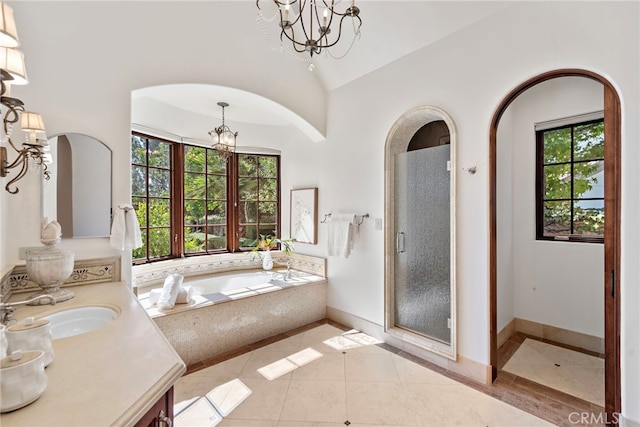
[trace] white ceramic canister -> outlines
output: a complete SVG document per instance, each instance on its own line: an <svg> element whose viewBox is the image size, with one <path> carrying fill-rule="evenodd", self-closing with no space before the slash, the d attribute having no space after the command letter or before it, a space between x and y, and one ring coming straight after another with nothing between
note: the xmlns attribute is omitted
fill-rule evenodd
<svg viewBox="0 0 640 427"><path fill-rule="evenodd" d="M12 353L11 355L0 360L0 412L7 412L21 408L31 403L40 397L47 387L48 380L44 370L44 352L39 350L25 352L17 351Z"/></svg>
<svg viewBox="0 0 640 427"><path fill-rule="evenodd" d="M36 320L32 317L26 318L23 322L7 327L6 334L8 345L7 354L11 354L14 351L19 350L23 351L36 350L42 350L44 353L44 367L48 366L53 360L54 356L51 339L51 334L49 321L45 319L40 319Z"/></svg>

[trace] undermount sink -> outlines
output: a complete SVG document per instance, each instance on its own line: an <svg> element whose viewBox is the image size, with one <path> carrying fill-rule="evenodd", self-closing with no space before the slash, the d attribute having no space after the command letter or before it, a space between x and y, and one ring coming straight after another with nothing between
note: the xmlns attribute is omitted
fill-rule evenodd
<svg viewBox="0 0 640 427"><path fill-rule="evenodd" d="M64 338L83 334L100 328L106 325L112 321L117 317L118 313L115 309L104 306L85 306L58 311L42 318L49 320L52 339Z"/></svg>

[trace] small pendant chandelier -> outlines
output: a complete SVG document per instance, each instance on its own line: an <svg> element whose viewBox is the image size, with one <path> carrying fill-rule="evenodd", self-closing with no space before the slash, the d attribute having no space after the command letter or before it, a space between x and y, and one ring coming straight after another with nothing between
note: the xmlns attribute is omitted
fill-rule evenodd
<svg viewBox="0 0 640 427"><path fill-rule="evenodd" d="M209 131L209 135L213 138L213 143L212 148L218 151L226 158L230 157L235 152L236 146L236 139L239 132L232 132L229 127L225 125L225 119L224 112L225 108L229 106L229 104L225 102L219 102L216 104L222 108L222 124L211 131Z"/></svg>
<svg viewBox="0 0 640 427"><path fill-rule="evenodd" d="M339 59L347 54L360 34L360 29L362 25L362 21L359 15L360 10L355 4L355 0L349 0L350 6L346 7L343 12L336 10L337 5L342 0L271 0L278 10L281 42L287 39L292 43L295 52L300 53L307 52L312 59L314 54L319 54L324 51L333 57ZM350 45L344 54L340 56L331 55L329 49L337 44L343 34L343 26L345 22L350 23L353 28L353 38ZM259 20L265 21L260 12L259 0L256 0L256 5L259 11ZM344 20L351 17L351 20Z"/></svg>

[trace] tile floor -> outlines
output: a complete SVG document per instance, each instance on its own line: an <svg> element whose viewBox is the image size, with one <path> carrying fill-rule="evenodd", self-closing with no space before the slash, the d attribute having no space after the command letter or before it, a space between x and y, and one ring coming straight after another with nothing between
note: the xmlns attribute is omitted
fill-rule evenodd
<svg viewBox="0 0 640 427"><path fill-rule="evenodd" d="M605 372L604 359L536 340L526 339L502 369L518 376L526 378L541 384L604 407L604 386Z"/></svg>
<svg viewBox="0 0 640 427"><path fill-rule="evenodd" d="M602 406L592 403L556 389L541 384L503 370L504 367L527 339L531 339L591 355L597 357L604 357L604 355L521 333L516 331L498 350L498 375L496 380L491 386L477 385L478 388L508 403L540 417L560 426L575 426L576 424L569 421L570 417L575 417L574 413L594 414L592 419L604 419L606 415ZM597 427L603 427L605 424L591 423L590 426Z"/></svg>
<svg viewBox="0 0 640 427"><path fill-rule="evenodd" d="M216 387L238 378L251 390L251 394L221 422L219 426L270 426L293 427L318 426L445 426L454 425L477 426L528 426L553 425L546 421L500 400L498 389L480 385L473 388L458 381L441 368L431 369L419 360L384 344L363 345L346 349L334 348L324 342L341 335L346 331L330 324L313 324L310 329L274 338L274 342L211 365L192 372L180 379L175 386L175 401L177 409L191 399L203 396ZM257 370L307 348L320 352L322 356L269 381Z"/></svg>

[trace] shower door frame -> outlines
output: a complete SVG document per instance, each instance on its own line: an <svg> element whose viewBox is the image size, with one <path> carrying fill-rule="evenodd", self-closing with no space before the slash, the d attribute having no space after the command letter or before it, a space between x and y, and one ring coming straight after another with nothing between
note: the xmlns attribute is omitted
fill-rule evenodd
<svg viewBox="0 0 640 427"><path fill-rule="evenodd" d="M385 226L384 230L385 290L385 332L401 340L455 361L457 360L457 312L456 281L456 240L455 235L456 197L457 132L454 123L450 116L440 108L432 106L420 106L406 112L395 122L388 134L385 146ZM394 155L406 151L410 140L419 129L432 122L443 120L449 129L450 139L450 271L450 298L451 334L450 345L396 325L395 320L395 269L394 265L395 257L395 220L394 177L395 173L394 160Z"/></svg>

